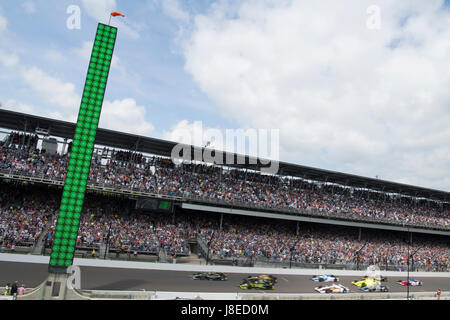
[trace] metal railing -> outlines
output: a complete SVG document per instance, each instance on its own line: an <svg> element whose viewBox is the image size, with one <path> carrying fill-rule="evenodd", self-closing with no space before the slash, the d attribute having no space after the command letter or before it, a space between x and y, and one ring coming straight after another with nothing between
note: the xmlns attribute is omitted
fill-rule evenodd
<svg viewBox="0 0 450 320"><path fill-rule="evenodd" d="M240 257L226 257L210 254L210 263L218 265L228 265L243 266L262 267L285 268L295 267L293 268L316 269L354 270L365 270L373 264L365 263L347 263L337 260L333 262L329 261L321 262L313 262L309 263L296 261L294 259L291 263L288 258L283 260L272 259L260 256ZM450 272L450 266L442 264L440 265L418 265L416 264L411 271L418 272ZM374 263L376 265L383 271L407 271L407 264L388 264L383 262L378 264Z"/></svg>

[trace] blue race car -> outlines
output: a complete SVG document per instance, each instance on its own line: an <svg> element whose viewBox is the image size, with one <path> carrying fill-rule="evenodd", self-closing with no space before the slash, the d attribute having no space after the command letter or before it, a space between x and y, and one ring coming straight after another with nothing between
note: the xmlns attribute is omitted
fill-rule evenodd
<svg viewBox="0 0 450 320"><path fill-rule="evenodd" d="M333 275L316 275L311 278L312 281L321 282L338 282L339 280L339 278Z"/></svg>

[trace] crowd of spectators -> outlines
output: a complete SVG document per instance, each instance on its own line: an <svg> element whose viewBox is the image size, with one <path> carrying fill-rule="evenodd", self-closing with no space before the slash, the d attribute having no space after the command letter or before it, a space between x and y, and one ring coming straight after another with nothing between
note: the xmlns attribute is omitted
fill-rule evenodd
<svg viewBox="0 0 450 320"><path fill-rule="evenodd" d="M37 149L30 150L18 148L6 148L4 147L0 149L0 170L4 170L13 169L15 173L45 177L51 179L64 179L69 157L67 156L61 156L57 154L49 154Z"/></svg>
<svg viewBox="0 0 450 320"><path fill-rule="evenodd" d="M162 248L166 250L167 254L176 255L182 255L189 254L189 247L184 237L184 228L179 225L172 224L171 220L151 213L141 214L129 210L133 207L133 201L118 197L110 197L90 195L86 199L80 221L77 245L78 249L98 249L101 244L106 244L109 238L109 246L112 251L156 253ZM33 246L43 231L42 240L47 248L51 247L56 225L61 191L53 187L39 187L0 182L0 244L4 245L6 250L12 251L13 246Z"/></svg>
<svg viewBox="0 0 450 320"><path fill-rule="evenodd" d="M114 151L112 155L113 160L118 161L126 162L130 162L136 164L143 164L145 160L143 154L129 151Z"/></svg>
<svg viewBox="0 0 450 320"><path fill-rule="evenodd" d="M367 264L406 266L408 250L414 253L411 263L417 267L424 267L433 270L445 270L450 268L450 241L448 237L430 236L414 234L412 245L408 246L408 234L380 230L376 232L364 229L359 235L358 228L330 226L306 223L297 224L288 221L251 217L188 212L177 210L173 214L148 212L135 209L135 201L121 196L110 196L97 193L88 193L83 208L77 241L77 249L82 250L98 249L100 245L109 242L111 252L135 252L151 254L158 254L162 248L170 255L186 255L190 253L188 240L197 239L209 247L209 259L249 259L280 262L291 261L301 263ZM20 245L29 241L34 242L45 229L43 239L47 239L47 247L51 247L57 216L61 190L54 186L36 185L27 185L0 181L0 195L1 212L0 240L5 245L11 244Z"/></svg>
<svg viewBox="0 0 450 320"><path fill-rule="evenodd" d="M32 150L36 149L39 138L38 138L37 134L32 135L30 134L26 134L18 132L11 132L10 134L6 136L6 137L0 144L6 147L13 147L17 146L21 148L26 148Z"/></svg>
<svg viewBox="0 0 450 320"><path fill-rule="evenodd" d="M306 264L320 263L325 264L352 264L406 267L407 263L408 252L413 253L410 264L435 270L447 270L450 266L450 241L445 238L439 241L432 237L427 237L420 235L414 235L410 247L408 235L383 231L373 231L365 230L359 235L357 228L334 227L309 224L301 224L298 233L292 223L285 222L269 223L268 221L245 218L233 219L228 217L228 222L223 222L222 230L203 228L198 232L199 236L205 243L209 243L210 254L212 259L237 258L243 258L267 261L288 262L296 262Z"/></svg>
<svg viewBox="0 0 450 320"><path fill-rule="evenodd" d="M87 205L86 214L82 216L79 235L79 245L91 245L108 242L110 250L118 252L124 252L133 251L148 253L158 254L160 249L164 249L167 254L176 255L184 255L189 254L190 250L187 242L185 238L184 228L179 225L173 224L169 218L152 213L135 212L129 209L130 205L129 201L110 198L109 201L97 202L95 207L92 203Z"/></svg>
<svg viewBox="0 0 450 320"><path fill-rule="evenodd" d="M175 166L171 160L158 157L145 157L141 154L131 152L113 151L107 159L94 155L89 175L89 183L162 194L230 203L231 202L254 207L280 209L294 213L300 210L311 214L315 214L380 222L381 221L398 224L415 225L450 228L449 204L403 197L395 197L382 193L357 190L334 185L322 185L290 177L264 175L249 171L223 168L219 166L184 164ZM0 170L21 174L45 177L51 179L64 179L69 155L47 154L38 150L26 150L9 146L5 146L0 149Z"/></svg>
<svg viewBox="0 0 450 320"><path fill-rule="evenodd" d="M11 185L0 183L0 244L4 250L14 251L16 246L33 246L40 235L45 224L52 219L52 212L56 212L56 202L51 199L43 203L35 200L40 197L45 197L45 192L37 190L33 195L27 192L29 188L24 187L19 190Z"/></svg>

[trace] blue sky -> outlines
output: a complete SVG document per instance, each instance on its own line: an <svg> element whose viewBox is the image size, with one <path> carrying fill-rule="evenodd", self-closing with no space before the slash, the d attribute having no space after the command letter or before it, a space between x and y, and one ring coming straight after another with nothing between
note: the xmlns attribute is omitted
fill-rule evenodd
<svg viewBox="0 0 450 320"><path fill-rule="evenodd" d="M233 125L228 121L214 116L211 100L193 83L191 76L184 71L184 58L176 38L179 31L179 22L166 14L161 3L152 1L116 1L115 9L125 13L126 17L124 21L139 36L136 37L122 31L119 24L119 33L115 53L119 60L120 67L111 69L105 100L117 100L132 97L138 105L145 106L147 120L153 124L154 130L146 133L161 136L163 131L181 120L207 120L211 126ZM63 82L69 82L75 85L74 93L81 94L88 62L86 58L74 57L73 51L82 48L84 43L92 41L95 33L98 20L90 14L89 9L82 1L40 0L36 1L9 1L0 3L0 11L8 21L7 30L3 36L7 44L3 41L3 50L14 47L13 53L19 57L21 65L31 68L35 66L49 75ZM21 84L20 79L11 78L1 84L0 93L4 106L6 100L13 99L21 103L33 106L34 113L45 115L49 109L46 101ZM66 26L66 21L71 15L65 12L70 5L78 5L81 10L81 28L69 30ZM188 1L184 3L191 12L200 12L210 4L206 1ZM107 22L109 14L106 10L100 22ZM112 24L117 25L119 18L115 18ZM30 2L29 10L25 9Z"/></svg>
<svg viewBox="0 0 450 320"><path fill-rule="evenodd" d="M315 2L302 0L140 0L17 0L0 2L0 101L4 108L45 116L74 121L77 113L97 22L107 22L110 11L122 11L127 17L113 19L119 32L99 126L117 130L183 142L187 133L199 129L279 129L279 153L275 159L316 167L438 189L450 190L450 51L450 0L352 0ZM77 5L81 11L81 28L72 30L66 27L69 5Z"/></svg>

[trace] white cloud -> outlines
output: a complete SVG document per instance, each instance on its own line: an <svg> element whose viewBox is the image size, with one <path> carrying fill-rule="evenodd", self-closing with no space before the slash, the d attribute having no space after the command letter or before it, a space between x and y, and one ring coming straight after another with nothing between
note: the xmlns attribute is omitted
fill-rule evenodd
<svg viewBox="0 0 450 320"><path fill-rule="evenodd" d="M83 6L85 10L82 12L86 12L89 16L93 18L97 21L104 23L108 23L110 16L111 12L117 11L117 5L115 0L81 0ZM123 18L112 18L111 25L118 26L119 30L124 32L126 35L135 40L139 39L140 35L136 27L122 21Z"/></svg>
<svg viewBox="0 0 450 320"><path fill-rule="evenodd" d="M5 31L6 31L8 23L8 20L0 14L0 34L1 34Z"/></svg>
<svg viewBox="0 0 450 320"><path fill-rule="evenodd" d="M18 102L16 100L12 99L5 100L1 99L2 103L1 107L5 109L23 113L34 113L34 107L30 105Z"/></svg>
<svg viewBox="0 0 450 320"><path fill-rule="evenodd" d="M259 135L258 131L239 129L224 129L205 126L205 124L201 121L190 122L186 120L179 121L168 130L163 130L163 139L170 141L202 147L207 147L211 149L253 156L258 156L258 143L263 143L257 139L262 139L262 135ZM255 140L251 140L251 137L255 137ZM269 145L271 141L267 141Z"/></svg>
<svg viewBox="0 0 450 320"><path fill-rule="evenodd" d="M19 79L31 89L33 93L36 93L42 100L47 107L39 114L53 112L52 108L57 108L59 116L56 118L71 121L75 120L80 101L80 96L75 93L76 88L74 84L69 82L65 82L60 79L49 74L36 67L31 68L17 64L20 60L17 55L4 52L0 50L0 61L4 66L9 67L15 73L19 75ZM16 109L21 112L32 113L36 111L34 107L17 101L13 99L8 99L5 104L8 109ZM56 58L59 54L50 54L50 57ZM46 52L51 53L52 49Z"/></svg>
<svg viewBox="0 0 450 320"><path fill-rule="evenodd" d="M84 61L89 61L90 57L92 51L93 43L92 41L84 41L82 47L73 49L74 53L81 59L86 60Z"/></svg>
<svg viewBox="0 0 450 320"><path fill-rule="evenodd" d="M107 21L111 12L116 10L117 5L116 4L116 0L81 0L87 14L95 19L99 21Z"/></svg>
<svg viewBox="0 0 450 320"><path fill-rule="evenodd" d="M80 96L74 92L76 88L74 84L69 82L65 82L48 74L36 67L24 68L22 71L22 76L26 84L30 87L46 102L53 104L53 105L64 109L64 113L71 115L75 114L80 102Z"/></svg>
<svg viewBox="0 0 450 320"><path fill-rule="evenodd" d="M59 63L66 62L66 56L64 55L59 51L55 49L47 49L44 54L44 58L53 63Z"/></svg>
<svg viewBox="0 0 450 320"><path fill-rule="evenodd" d="M4 51L0 49L0 62L3 66L8 67L14 67L18 64L19 60L18 56L15 54L11 53L11 54Z"/></svg>
<svg viewBox="0 0 450 320"><path fill-rule="evenodd" d="M192 16L189 10L190 8L187 6L185 1L175 0L148 0L148 7L152 10L157 7L162 11L164 15L170 18L177 25L178 29L175 34L173 39L176 44L185 37L190 31L192 24ZM179 54L176 50L179 48L172 48L172 53Z"/></svg>
<svg viewBox="0 0 450 320"><path fill-rule="evenodd" d="M408 181L431 187L449 189L450 163L450 133L449 129L450 117L450 64L450 11L439 10L442 1L401 2L377 1L381 11L381 30L371 30L366 27L368 1L321 2L252 0L237 2L223 0L213 4L207 13L194 18L193 31L183 44L186 61L185 68L197 84L216 104L218 114L235 121L243 127L268 128L280 128L281 159L369 176L379 175L389 180ZM415 161L421 166L411 165Z"/></svg>
<svg viewBox="0 0 450 320"><path fill-rule="evenodd" d="M2 107L12 110L44 116L56 119L75 122L77 117L81 96L77 92L76 86L70 82L66 82L61 79L46 72L37 67L18 66L19 56L0 51L0 61L3 65L11 67L11 70L20 75L19 80L30 88L30 95L37 94L38 98L35 104L42 106L38 108L22 103L8 97L2 98ZM111 101L105 100L103 104L100 125L102 127L125 132L146 135L151 135L154 128L152 124L145 120L146 114L146 107L137 104L135 100L131 98ZM79 48L74 51L79 57L88 60L92 46L90 43L85 43L82 48ZM56 50L48 50L46 56L55 58L59 57ZM113 65L118 64L118 60L113 59Z"/></svg>
<svg viewBox="0 0 450 320"><path fill-rule="evenodd" d="M163 139L170 141L186 144L191 144L197 146L203 146L208 142L203 135L203 130L205 129L201 121L196 121L191 123L187 120L181 120L171 127L170 130L163 130Z"/></svg>
<svg viewBox="0 0 450 320"><path fill-rule="evenodd" d="M151 135L154 129L153 125L149 122L145 120L146 114L146 108L143 106L139 106L133 98L127 98L122 100L104 101L99 126L105 128L131 133L148 136Z"/></svg>
<svg viewBox="0 0 450 320"><path fill-rule="evenodd" d="M69 82L65 82L44 72L38 68L34 67L21 70L25 82L34 92L38 94L43 101L52 104L39 113L52 118L75 122L77 116L80 103L80 96L76 92L76 88L74 84ZM125 132L146 135L150 135L153 131L153 125L149 122L145 120L146 110L144 106L139 106L133 98L127 98L122 100L104 101L99 125L102 127Z"/></svg>
<svg viewBox="0 0 450 320"><path fill-rule="evenodd" d="M175 20L184 23L188 23L190 19L190 15L187 11L183 10L182 6L179 0L162 0L161 3L163 11L166 15Z"/></svg>
<svg viewBox="0 0 450 320"><path fill-rule="evenodd" d="M26 13L31 14L35 13L36 12L36 8L34 3L31 1L27 1L22 3L22 7L25 11Z"/></svg>

